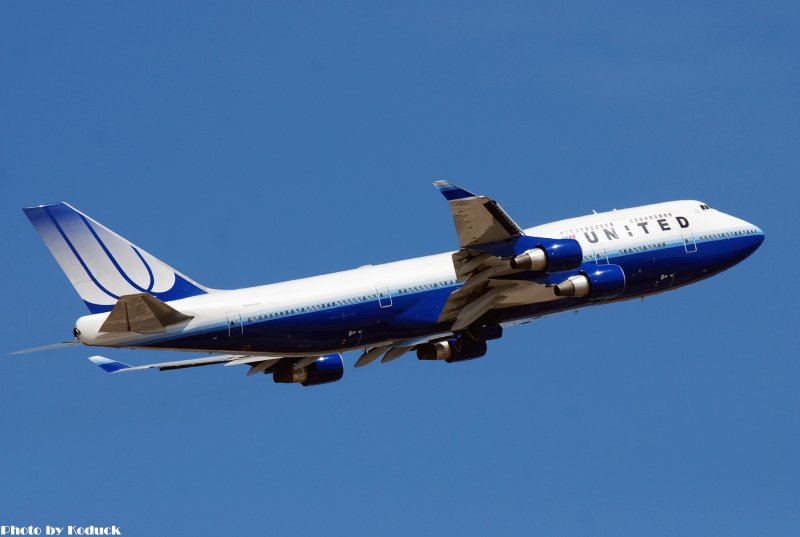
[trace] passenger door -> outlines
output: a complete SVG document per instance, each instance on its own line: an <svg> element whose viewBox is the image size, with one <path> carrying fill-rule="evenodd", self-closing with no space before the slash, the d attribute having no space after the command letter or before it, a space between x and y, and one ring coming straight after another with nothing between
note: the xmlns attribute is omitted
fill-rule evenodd
<svg viewBox="0 0 800 537"><path fill-rule="evenodd" d="M241 316L238 312L226 312L227 320L229 337L235 337L243 335L243 325L242 321Z"/></svg>
<svg viewBox="0 0 800 537"><path fill-rule="evenodd" d="M697 252L697 245L694 238L693 233L687 230L682 230L681 233L685 250L687 254L689 254Z"/></svg>

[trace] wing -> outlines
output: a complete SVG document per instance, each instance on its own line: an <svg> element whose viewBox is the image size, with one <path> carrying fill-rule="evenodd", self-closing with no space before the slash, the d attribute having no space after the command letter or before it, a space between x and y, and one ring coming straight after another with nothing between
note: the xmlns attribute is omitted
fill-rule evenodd
<svg viewBox="0 0 800 537"><path fill-rule="evenodd" d="M93 356L88 359L108 373L130 372L148 369L157 369L161 371L220 364L227 366L234 365L249 365L248 376L260 373L265 374L272 374L273 380L277 383L297 383L307 386L323 384L340 380L343 374L343 361L340 353L317 356L284 358L279 357L232 355L222 355L137 366L133 366L100 356Z"/></svg>
<svg viewBox="0 0 800 537"><path fill-rule="evenodd" d="M157 369L162 371L221 364L226 366L237 365L251 365L251 371L258 365L259 369L253 372L248 372L248 375L265 371L285 358L273 358L262 356L222 355L216 355L208 357L133 366L101 356L93 356L89 358L90 361L104 370L111 373L140 371L150 369Z"/></svg>
<svg viewBox="0 0 800 537"><path fill-rule="evenodd" d="M322 356L312 356L301 358L292 358L272 357L260 355L232 355L228 354L183 360L133 366L101 356L93 356L88 359L93 363L109 373L130 372L151 369L156 369L163 371L222 364L226 366L243 365L250 365L247 375L250 376L259 373L273 373L276 367L280 365L290 366L298 369L305 368L324 357Z"/></svg>
<svg viewBox="0 0 800 537"><path fill-rule="evenodd" d="M452 322L452 331L457 332L472 327L480 329L479 319L492 309L557 299L552 286L545 281L536 281L535 275L547 271L550 255L554 259L569 250L570 263L580 263L581 253L579 244L572 240L559 240L527 236L522 229L497 202L485 196L476 195L446 181L436 181L434 184L449 202L461 249L452 256L457 278L464 283L462 287L452 293L439 318L440 323ZM535 256L533 262L525 256Z"/></svg>
<svg viewBox="0 0 800 537"><path fill-rule="evenodd" d="M564 264L579 265L582 257L580 245L572 239L553 239L527 236L522 229L497 202L485 196L476 195L444 180L433 183L449 202L461 249L452 256L457 279L464 284L451 294L440 315L438 322L450 327L449 331L414 340L388 342L367 350L356 360L355 367L366 366L381 357L382 364L394 360L414 349L420 350L427 345L452 338L453 334L468 330L474 340L498 337L502 332L497 325L489 326L480 321L489 310L557 299L552 286L542 275L555 265L550 262L558 259L557 268L563 268Z"/></svg>

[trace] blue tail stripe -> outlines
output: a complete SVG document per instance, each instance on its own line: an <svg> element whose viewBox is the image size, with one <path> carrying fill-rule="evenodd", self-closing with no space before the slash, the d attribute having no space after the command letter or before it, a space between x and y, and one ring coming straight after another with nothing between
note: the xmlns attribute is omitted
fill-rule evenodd
<svg viewBox="0 0 800 537"><path fill-rule="evenodd" d="M79 216L113 265L125 281L135 289L141 292L151 292L154 282L153 274L150 268L143 258L135 248L132 249L136 252L150 275L150 283L149 288L145 289L140 286L130 279L126 273L122 268L104 243L89 222L83 215L79 215Z"/></svg>
<svg viewBox="0 0 800 537"><path fill-rule="evenodd" d="M133 250L141 260L148 273L150 279L150 283L147 289L147 293L151 291L154 285L154 275L152 270L148 263L146 263L142 255L139 250L135 246L131 246Z"/></svg>

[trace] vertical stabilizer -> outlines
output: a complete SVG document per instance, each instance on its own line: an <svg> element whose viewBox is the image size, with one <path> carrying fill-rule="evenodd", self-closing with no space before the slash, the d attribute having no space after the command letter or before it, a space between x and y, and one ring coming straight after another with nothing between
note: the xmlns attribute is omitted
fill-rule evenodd
<svg viewBox="0 0 800 537"><path fill-rule="evenodd" d="M121 296L145 292L165 302L207 293L209 290L74 208L65 202L27 208L23 210L68 278L92 313L109 312Z"/></svg>

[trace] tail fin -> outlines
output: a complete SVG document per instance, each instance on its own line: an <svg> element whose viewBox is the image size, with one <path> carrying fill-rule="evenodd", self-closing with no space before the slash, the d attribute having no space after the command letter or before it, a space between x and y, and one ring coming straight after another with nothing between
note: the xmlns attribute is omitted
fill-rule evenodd
<svg viewBox="0 0 800 537"><path fill-rule="evenodd" d="M68 278L92 313L106 312L113 308L120 296L138 293L148 293L165 302L207 293L209 290L85 215L65 202L22 209L25 213Z"/></svg>

